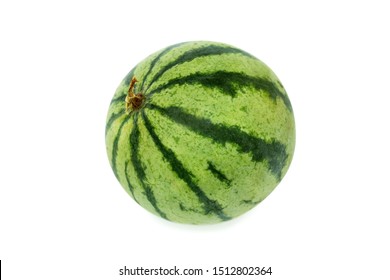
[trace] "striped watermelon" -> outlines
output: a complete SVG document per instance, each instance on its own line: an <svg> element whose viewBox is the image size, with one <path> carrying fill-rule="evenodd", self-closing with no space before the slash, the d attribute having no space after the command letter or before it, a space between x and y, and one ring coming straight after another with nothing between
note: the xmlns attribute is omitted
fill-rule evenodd
<svg viewBox="0 0 390 280"><path fill-rule="evenodd" d="M156 215L174 222L194 224L209 224L229 220L246 212L255 206L271 193L284 176L292 159L295 142L295 127L292 106L282 85L270 68L247 52L226 44L202 41L195 41L173 45L152 54L132 69L119 85L110 104L106 124L106 147L109 160L115 175L123 187L137 203Z"/></svg>

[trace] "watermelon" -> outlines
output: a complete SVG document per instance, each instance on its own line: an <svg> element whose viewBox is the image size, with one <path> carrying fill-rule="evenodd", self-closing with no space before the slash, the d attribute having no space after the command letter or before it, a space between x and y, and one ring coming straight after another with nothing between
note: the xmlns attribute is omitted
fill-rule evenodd
<svg viewBox="0 0 390 280"><path fill-rule="evenodd" d="M207 41L192 41L169 46L149 56L133 68L122 80L113 97L108 110L105 133L107 155L114 174L122 186L137 203L149 211L169 221L190 224L211 224L226 221L241 215L256 206L270 194L283 178L292 160L295 143L295 124L292 106L283 86L271 69L251 54L227 44Z"/></svg>

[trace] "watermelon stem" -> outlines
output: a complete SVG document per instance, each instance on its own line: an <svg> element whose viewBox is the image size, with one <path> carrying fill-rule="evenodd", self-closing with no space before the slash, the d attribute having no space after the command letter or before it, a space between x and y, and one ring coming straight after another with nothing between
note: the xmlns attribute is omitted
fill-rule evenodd
<svg viewBox="0 0 390 280"><path fill-rule="evenodd" d="M134 93L135 84L139 81L134 77L133 77L130 83L129 87L128 92L125 99L125 105L126 113L130 114L133 111L139 110L142 107L145 97L141 92L137 93Z"/></svg>

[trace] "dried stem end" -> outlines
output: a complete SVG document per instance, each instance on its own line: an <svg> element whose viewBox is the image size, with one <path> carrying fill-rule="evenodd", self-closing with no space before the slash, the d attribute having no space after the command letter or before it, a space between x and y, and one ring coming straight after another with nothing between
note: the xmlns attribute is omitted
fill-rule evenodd
<svg viewBox="0 0 390 280"><path fill-rule="evenodd" d="M133 77L130 83L129 89L127 95L125 99L125 103L126 113L131 113L132 111L136 111L140 109L144 103L145 97L141 92L137 93L134 93L134 89L135 85L138 81L135 77Z"/></svg>

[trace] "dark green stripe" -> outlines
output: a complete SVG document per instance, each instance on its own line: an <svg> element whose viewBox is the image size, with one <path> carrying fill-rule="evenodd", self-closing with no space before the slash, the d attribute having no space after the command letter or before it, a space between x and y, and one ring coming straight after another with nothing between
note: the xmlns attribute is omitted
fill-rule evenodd
<svg viewBox="0 0 390 280"><path fill-rule="evenodd" d="M106 124L105 131L106 136L110 128L114 121L118 119L123 115L124 111L125 110L121 111L120 112L111 114L110 118L109 119Z"/></svg>
<svg viewBox="0 0 390 280"><path fill-rule="evenodd" d="M124 84L128 86L129 86L132 79L134 75L135 70L137 66L135 66L135 67L131 69L129 73L127 74L123 80ZM127 94L127 93L128 92L124 93Z"/></svg>
<svg viewBox="0 0 390 280"><path fill-rule="evenodd" d="M223 208L218 202L207 197L203 190L194 182L192 178L194 177L184 166L181 161L179 161L173 151L165 146L161 141L155 132L153 127L149 120L144 111L142 111L142 118L143 116L145 126L159 151L161 152L165 159L170 165L172 169L178 176L181 179L186 183L194 194L196 194L199 200L202 204L204 210L206 214L213 213L217 215L221 220L229 220L230 218L223 213Z"/></svg>
<svg viewBox="0 0 390 280"><path fill-rule="evenodd" d="M132 130L129 138L129 142L131 151L131 163L135 170L137 176L144 190L145 195L148 200L159 215L164 218L168 219L165 213L161 211L161 210L158 206L153 192L149 185L145 183L146 175L144 169L141 162L139 158L139 142L140 134L137 123L138 119L138 114L135 114L134 117L133 129Z"/></svg>
<svg viewBox="0 0 390 280"><path fill-rule="evenodd" d="M193 60L200 57L225 54L234 53L257 59L248 53L236 48L228 46L224 46L208 45L209 46L204 46L196 49L192 49L186 52L173 61L172 61L160 69L153 77L149 84L148 88L155 82L167 71L173 67Z"/></svg>
<svg viewBox="0 0 390 280"><path fill-rule="evenodd" d="M257 201L249 200L242 200L241 203L252 205L254 206L260 203L263 199Z"/></svg>
<svg viewBox="0 0 390 280"><path fill-rule="evenodd" d="M125 164L124 172L125 172L126 181L128 188L132 195L132 196L137 203L138 203L137 199L135 197L134 192L134 188L130 181L129 177L128 176L128 167L129 161L126 161Z"/></svg>
<svg viewBox="0 0 390 280"><path fill-rule="evenodd" d="M151 72L154 68L155 66L164 55L173 49L184 44L185 43L179 43L174 45L173 45L166 48L158 54L158 56L151 61L150 66L147 72L142 79L140 87L142 91L145 82L148 78Z"/></svg>
<svg viewBox="0 0 390 280"><path fill-rule="evenodd" d="M129 86L134 74L136 67L134 67L125 77L122 82L126 87L124 88L127 88L126 90L117 96L116 97L114 96L111 101L110 106L115 103L119 102L123 102L123 108L125 108L125 98L127 94L127 90Z"/></svg>
<svg viewBox="0 0 390 280"><path fill-rule="evenodd" d="M135 88L134 92L144 91L143 90L144 84L151 72L155 66L164 55L173 49L176 48L181 45L186 44L184 43L180 43L173 45L166 48L154 59L152 61L149 66L147 73L143 76L141 80L140 79L139 91ZM131 81L134 76L134 73L138 65L132 69L125 77L122 82L129 87ZM124 94L116 97L111 100L111 104L116 103L121 101L125 102L125 98L127 93L127 91L123 93ZM141 78L139 77L135 77L139 79ZM137 84L134 86L137 87Z"/></svg>
<svg viewBox="0 0 390 280"><path fill-rule="evenodd" d="M120 96L114 97L111 101L110 106L115 103L119 102L123 102L123 108L126 108L125 107L125 100L127 93L123 92L125 93L122 95L118 95ZM124 110L126 109L124 109L122 109Z"/></svg>
<svg viewBox="0 0 390 280"><path fill-rule="evenodd" d="M217 169L215 165L210 161L208 161L208 168L207 168L217 179L226 184L229 186L230 186L231 182L221 171Z"/></svg>
<svg viewBox="0 0 390 280"><path fill-rule="evenodd" d="M120 182L117 171L116 160L118 152L118 145L122 130L124 126L130 118L130 116L126 116L124 120L122 122L114 139L113 144L111 162L112 163L111 165L115 175Z"/></svg>
<svg viewBox="0 0 390 280"><path fill-rule="evenodd" d="M242 131L236 126L225 126L221 124L214 124L208 119L200 118L184 112L181 108L174 106L163 108L149 103L147 108L159 111L163 115L174 121L203 136L208 137L221 144L232 143L238 145L240 152L251 153L252 155L252 160L259 162L267 161L270 170L280 181L282 169L285 165L288 156L286 152L286 146L275 140L271 142L267 142L261 139L248 134Z"/></svg>
<svg viewBox="0 0 390 280"><path fill-rule="evenodd" d="M251 76L241 73L221 71L210 73L197 73L182 77L175 78L168 81L165 84L161 85L149 93L150 96L177 85L190 85L199 84L207 88L217 88L221 93L235 97L242 87L251 87L257 90L261 90L267 93L271 99L275 100L280 97L291 112L292 110L291 104L287 96L281 92L275 84L268 80L263 78Z"/></svg>

